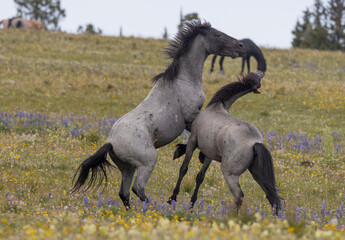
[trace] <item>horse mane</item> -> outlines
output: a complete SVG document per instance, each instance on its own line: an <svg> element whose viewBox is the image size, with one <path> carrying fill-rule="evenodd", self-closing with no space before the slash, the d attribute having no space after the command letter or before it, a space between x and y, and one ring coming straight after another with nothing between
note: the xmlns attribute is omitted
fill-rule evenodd
<svg viewBox="0 0 345 240"><path fill-rule="evenodd" d="M248 74L240 76L238 80L239 81L233 82L224 86L219 90L216 92L207 106L208 107L215 104L220 103L224 103L239 93L248 90L254 91L257 89L258 79L258 78L262 78L256 74L252 72Z"/></svg>
<svg viewBox="0 0 345 240"><path fill-rule="evenodd" d="M203 23L199 20L190 21L185 23L183 29L182 27L174 38L174 39L169 42L169 46L164 51L168 58L168 59L172 59L172 63L169 65L165 71L153 77L152 81L155 83L162 77L168 81L173 81L179 73L180 67L180 62L179 60L180 56L189 51L189 50L192 45L193 41L198 34L205 34L205 32L211 28L211 24L207 22Z"/></svg>

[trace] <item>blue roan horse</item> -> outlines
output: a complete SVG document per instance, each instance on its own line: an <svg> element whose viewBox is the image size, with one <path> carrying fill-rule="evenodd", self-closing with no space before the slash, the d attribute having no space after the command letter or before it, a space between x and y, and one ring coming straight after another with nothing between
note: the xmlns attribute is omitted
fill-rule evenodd
<svg viewBox="0 0 345 240"><path fill-rule="evenodd" d="M215 54L223 56L238 57L242 54L243 44L237 40L213 28L207 23L196 21L188 23L184 27L170 43L167 53L172 62L165 71L153 78L154 85L148 96L134 109L119 119L113 126L107 143L81 164L75 176L79 175L71 191L73 192L99 185L105 176L107 179L106 167L112 166L107 160L107 153L122 173L122 181L119 195L126 208L130 208L130 189L135 171L137 175L131 190L143 201L149 200L145 194L145 187L156 164L158 157L156 149L170 143L180 135L186 127L191 124L199 113L205 99L205 95L202 88L202 76L204 63L209 54ZM90 170L92 176L87 181Z"/></svg>
<svg viewBox="0 0 345 240"><path fill-rule="evenodd" d="M280 208L280 198L277 193L276 185L271 154L264 144L260 132L252 124L243 121L229 114L228 111L232 104L240 97L250 92L258 92L257 90L261 85L261 79L264 75L260 70L256 73L250 73L238 82L228 84L219 90L213 97L204 111L200 113L193 123L190 137L187 146L180 143L174 155L174 159L186 153L186 155L180 170L179 177L172 195L169 200L169 203L177 198L181 182L187 171L194 150L198 147L200 151L199 157L203 165L196 179L197 184L191 199L192 207L196 201L198 190L204 178L206 172L212 161L215 160L221 163L221 169L228 186L235 198L236 207L237 211L241 206L244 195L239 184L239 176L248 169L257 183L258 183L265 193L271 205Z"/></svg>

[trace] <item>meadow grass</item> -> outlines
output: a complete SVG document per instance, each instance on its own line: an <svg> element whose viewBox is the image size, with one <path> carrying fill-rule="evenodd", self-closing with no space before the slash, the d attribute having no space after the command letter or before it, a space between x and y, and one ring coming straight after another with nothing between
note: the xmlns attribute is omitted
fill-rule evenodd
<svg viewBox="0 0 345 240"><path fill-rule="evenodd" d="M239 179L245 195L244 203L239 214L235 215L232 209L233 198L219 170L219 163L212 163L199 193L199 199L193 212L188 209L196 175L201 166L195 153L189 171L182 184L178 201L171 206L166 203L167 198L171 195L182 159L171 161L175 144L187 141L185 133L172 143L158 150L159 160L147 186L147 192L152 200L150 205L143 204L132 194L133 210L126 212L118 196L121 178L119 170L112 171L103 191L72 195L68 193L74 173L81 162L106 142L109 129L116 120L139 104L149 92L152 86L151 78L165 69L169 62L162 53L168 41L151 39L121 38L46 32L16 31L0 30L0 238L12 239L79 238L176 239L259 239L331 239L341 239L345 237L345 218L344 214L345 190L345 130L344 126L345 110L345 53L310 50L296 50L262 49L269 67L262 83L261 95L249 94L238 100L230 110L231 114L254 124L261 132L273 156L277 182L284 201L283 211L275 218L263 192L247 172ZM224 63L225 75L218 74L218 64L214 73L209 74L210 62L208 57L204 67L203 84L207 103L215 92L222 86L238 78L241 59L226 59ZM257 66L252 60L252 71Z"/></svg>

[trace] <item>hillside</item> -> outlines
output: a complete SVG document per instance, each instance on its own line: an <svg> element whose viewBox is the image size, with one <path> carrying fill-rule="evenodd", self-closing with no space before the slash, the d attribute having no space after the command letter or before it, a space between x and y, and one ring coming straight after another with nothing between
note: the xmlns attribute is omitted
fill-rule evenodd
<svg viewBox="0 0 345 240"><path fill-rule="evenodd" d="M271 210L263 192L247 172L240 178L245 195L245 202L239 215L229 213L233 199L216 162L212 164L199 193L199 199L203 199L193 212L186 210L194 185L195 177L201 166L195 153L188 173L182 185L179 201L175 209L164 204L174 188L182 158L172 162L173 146L188 139L185 133L169 145L158 150L159 160L146 189L155 203L147 213L144 206L132 193L134 210L126 213L118 196L121 178L119 170L112 170L106 192L69 195L73 173L82 161L106 142L109 129L116 120L139 104L148 94L152 86L151 78L164 70L169 63L162 52L169 42L163 40L77 35L50 32L12 31L0 30L0 194L5 198L0 204L0 238L19 239L34 237L41 239L48 237L77 239L83 237L112 239L117 236L130 239L177 238L200 239L237 237L241 239L280 239L281 235L288 239L294 239L302 236L312 239L324 236L344 237L345 157L345 52L337 52L293 49L289 50L262 49L268 66L259 94L249 94L239 99L230 110L232 114L255 125L262 133L265 143L272 153L278 186L285 201L285 207L278 220L271 215ZM216 91L222 86L238 78L242 59L225 59L224 64L225 75L218 74L218 61L212 74L208 72L212 61L210 56L204 65L203 86L206 96L205 106ZM251 60L252 71L256 70L256 62Z"/></svg>

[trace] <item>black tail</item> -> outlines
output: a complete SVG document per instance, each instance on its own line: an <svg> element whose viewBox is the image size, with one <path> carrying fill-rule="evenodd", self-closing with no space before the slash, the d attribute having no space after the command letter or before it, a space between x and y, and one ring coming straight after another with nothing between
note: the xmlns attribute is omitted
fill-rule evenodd
<svg viewBox="0 0 345 240"><path fill-rule="evenodd" d="M176 149L173 156L173 160L178 158L185 154L186 152L186 146L188 145L184 144L177 144L176 147Z"/></svg>
<svg viewBox="0 0 345 240"><path fill-rule="evenodd" d="M95 187L98 188L101 184L104 178L107 182L107 178L106 167L114 167L107 159L107 153L114 150L111 143L107 143L101 147L95 154L91 155L88 159L84 160L82 164L80 165L73 178L73 183L79 171L79 175L73 187L69 192L75 193L79 191L85 184L88 178L89 172L91 168L91 176L88 182L87 181L87 186L85 190L91 189Z"/></svg>
<svg viewBox="0 0 345 240"><path fill-rule="evenodd" d="M186 153L186 150L187 144L177 144L176 147L176 149L173 156L173 160L174 160L182 156ZM199 152L199 161L203 164L205 159L205 155L201 152Z"/></svg>
<svg viewBox="0 0 345 240"><path fill-rule="evenodd" d="M266 146L262 143L255 143L254 148L253 146L255 155L254 160L250 166L249 169L254 178L265 192L267 198L272 206L275 206L279 210L281 207L280 202L281 198L279 197L276 185L272 157L269 151Z"/></svg>

